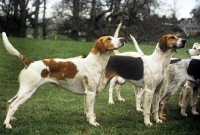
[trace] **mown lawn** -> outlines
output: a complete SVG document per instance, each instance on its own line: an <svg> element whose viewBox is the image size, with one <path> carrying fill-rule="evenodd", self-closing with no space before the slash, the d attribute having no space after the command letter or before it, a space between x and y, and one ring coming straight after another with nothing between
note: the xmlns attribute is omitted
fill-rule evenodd
<svg viewBox="0 0 200 135"><path fill-rule="evenodd" d="M178 106L179 92L176 93L167 104L165 108L165 112L168 118L163 124L158 124L154 123L153 127L146 127L143 122L143 117L142 113L136 111L135 106L135 97L132 86L127 83L123 86L121 93L122 97L127 101L123 102L118 102L114 92L114 97L115 105L108 105L108 87L97 100L95 106L95 112L97 117L97 121L100 123L100 127L94 127L89 125L83 112L83 96L75 95L50 84L46 84L38 88L36 92L26 103L22 105L14 115L18 120L14 122L10 122L13 128L12 130L5 129L0 125L0 135L77 135L132 135L168 135L175 134L186 135L191 134L195 135L200 133L200 116L193 116L190 111L191 107L187 108L188 117L182 117L180 114L180 107ZM44 40L9 38L14 47L27 57L33 60L37 60L47 58L64 58L77 56L83 54L88 54L94 43L65 41ZM18 87L18 74L24 66L22 62L18 58L11 55L6 51L2 43L2 39L0 39L0 124L4 122L7 107L6 102L17 93ZM184 52L193 45L193 43L199 41L199 39L188 39L187 47L179 50L172 57L183 58L190 57ZM141 47L145 54L151 54L155 48L155 44L149 45L142 44ZM136 51L131 41L119 50L120 52L129 51ZM199 112L199 104L197 109ZM153 117L151 117L152 123L153 121Z"/></svg>

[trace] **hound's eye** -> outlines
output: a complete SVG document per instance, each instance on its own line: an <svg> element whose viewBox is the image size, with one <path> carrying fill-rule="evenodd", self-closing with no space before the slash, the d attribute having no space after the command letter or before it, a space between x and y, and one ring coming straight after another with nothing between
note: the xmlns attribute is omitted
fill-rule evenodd
<svg viewBox="0 0 200 135"><path fill-rule="evenodd" d="M196 47L193 48L196 49Z"/></svg>
<svg viewBox="0 0 200 135"><path fill-rule="evenodd" d="M172 36L169 38L174 39L175 39L175 36Z"/></svg>
<svg viewBox="0 0 200 135"><path fill-rule="evenodd" d="M108 39L107 37L107 40L111 40L110 36Z"/></svg>

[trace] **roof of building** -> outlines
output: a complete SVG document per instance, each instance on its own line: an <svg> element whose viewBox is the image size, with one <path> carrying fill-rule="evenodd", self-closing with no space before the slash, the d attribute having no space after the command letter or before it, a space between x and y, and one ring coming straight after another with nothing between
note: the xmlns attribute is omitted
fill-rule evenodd
<svg viewBox="0 0 200 135"><path fill-rule="evenodd" d="M200 25L194 23L190 23L185 26L187 28L200 28Z"/></svg>

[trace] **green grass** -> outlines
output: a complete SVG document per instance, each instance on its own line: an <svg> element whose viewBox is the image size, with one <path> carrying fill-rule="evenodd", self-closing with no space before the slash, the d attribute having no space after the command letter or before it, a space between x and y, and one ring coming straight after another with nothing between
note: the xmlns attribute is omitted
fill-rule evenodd
<svg viewBox="0 0 200 135"><path fill-rule="evenodd" d="M178 105L178 92L170 99L165 108L165 112L169 119L162 124L154 123L153 127L146 127L143 122L143 114L135 110L135 96L131 84L127 83L123 87L121 93L122 96L126 101L122 103L118 101L114 92L114 97L115 105L108 105L108 87L97 100L95 106L95 112L97 117L97 121L100 123L100 127L94 127L89 125L83 112L83 96L73 94L50 84L42 85L29 100L18 109L14 116L19 120L10 123L14 128L11 130L5 129L0 125L0 134L3 135L37 135L35 134L44 135L81 135L79 134L88 135L126 135L130 134L137 135L165 135L178 134L183 135L194 134L199 134L200 124L199 116L193 116L190 111L190 107L187 108L188 117L182 117L180 114L180 108ZM60 41L48 40L42 40L9 38L14 47L27 57L33 60L37 60L47 58L64 58L77 56L83 54L88 54L94 43L80 42L75 42L64 40ZM6 102L17 93L18 87L18 74L24 66L22 62L18 58L11 55L6 51L2 43L2 39L0 39L0 115L0 124L4 122L7 107ZM178 50L172 57L183 58L190 57L184 52L189 48L198 40L189 39L186 48ZM155 44L151 45L142 44L141 47L145 54L151 54L155 48ZM130 42L120 49L120 52L129 51L135 51L134 45ZM153 118L151 116L151 120L153 123ZM197 110L199 111L199 106Z"/></svg>

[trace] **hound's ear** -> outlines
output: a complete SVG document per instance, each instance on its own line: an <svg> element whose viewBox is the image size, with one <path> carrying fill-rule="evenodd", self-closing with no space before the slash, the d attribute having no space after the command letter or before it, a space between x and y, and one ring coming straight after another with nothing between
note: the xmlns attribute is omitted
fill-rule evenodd
<svg viewBox="0 0 200 135"><path fill-rule="evenodd" d="M106 51L105 44L104 46L103 38L98 39L95 43L94 48L98 53L98 51L102 53L105 53Z"/></svg>
<svg viewBox="0 0 200 135"><path fill-rule="evenodd" d="M161 39L159 41L159 48L164 52L168 51L167 50L167 38L165 36L161 37Z"/></svg>

